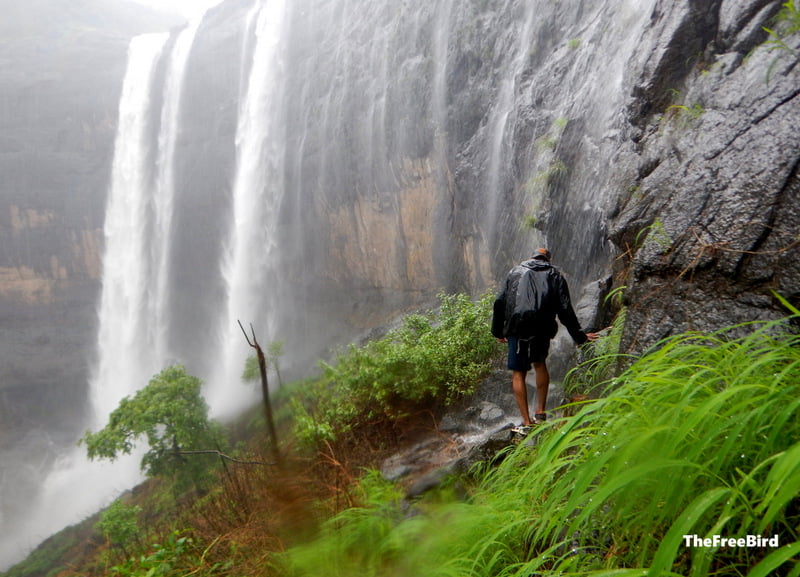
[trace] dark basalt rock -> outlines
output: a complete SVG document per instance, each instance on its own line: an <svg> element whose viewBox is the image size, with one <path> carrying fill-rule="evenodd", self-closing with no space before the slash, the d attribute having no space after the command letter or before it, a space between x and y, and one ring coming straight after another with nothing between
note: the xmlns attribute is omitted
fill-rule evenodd
<svg viewBox="0 0 800 577"><path fill-rule="evenodd" d="M764 45L780 0L716 0L566 3L514 0L417 3L308 0L290 3L284 73L284 194L279 229L280 277L263 290L278 292L282 305L272 320L306 371L316 357L403 312L429 304L440 288L478 293L493 287L535 246L547 243L567 278L586 327L599 329L610 320L600 305L607 292L623 285L629 311L623 346L639 353L663 337L686 329L713 330L730 324L785 315L772 290L800 306L800 147L800 35L784 38L789 50ZM0 2L0 312L0 451L24 438L35 454L56 436L80 435L90 361L94 351L104 212L128 41L133 34L179 25L120 2L99 0ZM178 187L173 235L169 340L190 371L204 376L214 364L218 315L225 297L218 269L230 216L237 113L254 39L244 37L250 0L226 0L206 15L189 59L176 162ZM564 342L553 347L553 370L563 373L575 348Z"/></svg>
<svg viewBox="0 0 800 577"><path fill-rule="evenodd" d="M788 51L756 48L766 34L751 31L775 10L775 2L724 3L719 13L719 35L703 49L703 60L670 81L681 90L679 101L659 114L649 114L647 134L639 141L642 156L653 168L643 171L636 190L612 224L611 237L620 249L628 249L628 268L620 276L620 284L626 284L630 314L625 339L627 348L640 352L666 335L686 330L710 331L729 324L785 315L770 294L773 289L796 304L800 298L800 247L797 242L800 219L798 204L800 149L796 146L800 135L800 75L796 57ZM660 68L644 65L641 73L642 83L651 87L662 82ZM681 42L677 33L664 39L669 43ZM743 50L752 51L746 60L740 56Z"/></svg>

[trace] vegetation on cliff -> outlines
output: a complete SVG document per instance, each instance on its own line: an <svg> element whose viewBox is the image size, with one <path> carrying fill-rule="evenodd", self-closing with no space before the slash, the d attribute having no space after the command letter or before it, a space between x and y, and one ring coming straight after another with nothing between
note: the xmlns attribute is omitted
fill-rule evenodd
<svg viewBox="0 0 800 577"><path fill-rule="evenodd" d="M487 293L476 302L472 302L467 295L439 295L440 305L437 311L405 316L401 325L382 338L370 341L361 346L351 345L339 353L333 363L322 363L323 376L294 395L296 434L301 441L316 445L339 438L359 428L386 426L420 410L449 404L472 393L479 380L486 375L498 350L497 342L486 329L493 297Z"/></svg>
<svg viewBox="0 0 800 577"><path fill-rule="evenodd" d="M407 504L396 494L375 499L373 477L364 485L367 495L361 507L344 511L324 524L318 539L287 552L287 563L294 575L312 575L324 559L335 575L504 576L555 575L800 575L798 531L800 527L800 340L774 323L735 327L711 335L685 334L668 340L613 381L613 390L605 397L585 403L575 415L539 429L535 448L520 444L499 467L476 473L478 483L464 499ZM720 545L713 537L761 539L758 545ZM698 548L688 536L712 540L714 546ZM387 488L379 485L377 495L387 495Z"/></svg>
<svg viewBox="0 0 800 577"><path fill-rule="evenodd" d="M280 427L301 433L286 442L287 461L279 468L265 464L266 440L257 409L231 431L240 463L218 464L217 481L210 490L197 487L176 497L172 485L162 475L141 487L95 519L95 533L66 547L63 535L57 539L60 562L43 563L41 555L9 571L6 576L40 575L201 576L385 576L674 575L799 575L800 548L800 340L781 322L744 324L711 334L691 333L672 337L618 373L608 372L614 353L604 362L593 361L586 386L605 391L602 397L574 404L566 416L536 430L527 442L411 501L401 485L384 480L375 467L431 418L425 413L469 393L497 354L497 344L486 338L490 296L475 303L461 296L443 298L440 312L412 316L381 339L342 352L317 381L288 385L276 395ZM725 538L760 538L759 546L696 546L686 538L713 539L716 534ZM465 360L462 370L444 371L447 361Z"/></svg>
<svg viewBox="0 0 800 577"><path fill-rule="evenodd" d="M131 454L138 439L145 437L150 448L141 459L141 468L150 477L162 476L172 479L180 487L199 486L213 470L208 463L195 458L186 458L197 451L222 449L224 445L224 434L220 425L208 418L208 407L201 394L201 380L188 374L183 366L175 365L166 368L132 397L125 397L111 414L107 425L98 432L87 432L81 441L86 446L89 459L107 459L114 460L123 454Z"/></svg>

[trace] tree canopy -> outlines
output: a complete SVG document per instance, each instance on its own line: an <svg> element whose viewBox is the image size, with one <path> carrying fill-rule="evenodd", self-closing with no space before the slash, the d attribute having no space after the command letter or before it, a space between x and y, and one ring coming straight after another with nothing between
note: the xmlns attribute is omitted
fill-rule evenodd
<svg viewBox="0 0 800 577"><path fill-rule="evenodd" d="M202 380L188 374L183 366L175 365L166 368L132 397L125 397L111 414L107 425L99 431L86 433L80 442L86 445L89 459L114 459L123 454L130 454L140 438L144 436L150 448L144 455L141 462L142 470L149 476L172 476L185 471L191 475L188 459L182 453L189 451L219 449L223 439L222 428L208 417L208 407L201 393Z"/></svg>

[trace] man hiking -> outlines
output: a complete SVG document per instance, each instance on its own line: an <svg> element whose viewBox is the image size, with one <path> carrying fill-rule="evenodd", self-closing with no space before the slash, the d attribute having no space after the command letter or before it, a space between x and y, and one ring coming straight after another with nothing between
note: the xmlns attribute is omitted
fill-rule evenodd
<svg viewBox="0 0 800 577"><path fill-rule="evenodd" d="M546 248L538 248L531 258L514 267L508 274L504 286L495 301L491 330L494 337L508 344L508 369L512 371L512 389L522 417L522 425L514 428L515 432L526 434L532 425L546 421L546 404L550 378L546 362L551 341L558 331L557 316L577 345L597 339L597 333L584 333L573 309L567 283L559 270L550 264L551 254ZM532 365L534 369L537 394L536 411L532 420L529 413L526 378Z"/></svg>

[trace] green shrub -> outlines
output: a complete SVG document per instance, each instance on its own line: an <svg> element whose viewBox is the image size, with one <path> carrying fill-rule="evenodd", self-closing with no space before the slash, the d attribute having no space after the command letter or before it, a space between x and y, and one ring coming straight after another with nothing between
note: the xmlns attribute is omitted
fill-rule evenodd
<svg viewBox="0 0 800 577"><path fill-rule="evenodd" d="M222 426L208 417L208 407L201 393L202 381L186 372L184 366L174 365L164 369L131 397L124 397L110 415L108 425L96 432L88 431L79 442L86 445L88 458L114 460L125 454L130 454L140 439L145 439L150 448L141 458L141 468L149 477L161 476L173 479L177 487L200 486L211 479L210 473L218 463L214 457L192 455L187 459L186 452L224 448L225 438Z"/></svg>
<svg viewBox="0 0 800 577"><path fill-rule="evenodd" d="M104 535L111 545L121 548L128 555L126 544L137 541L140 531L138 517L142 510L140 506L126 505L121 499L117 499L105 510L101 513L99 521L93 526Z"/></svg>
<svg viewBox="0 0 800 577"><path fill-rule="evenodd" d="M297 431L299 437L307 441L317 441L331 439L349 430L358 423L396 419L411 410L437 403L447 404L472 393L480 378L487 373L498 350L497 340L490 335L489 326L493 296L487 293L474 303L467 295L439 294L440 306L438 311L407 316L400 327L381 338L360 346L351 345L341 352L331 364L323 363L323 378L305 389L304 399L295 399Z"/></svg>
<svg viewBox="0 0 800 577"><path fill-rule="evenodd" d="M121 577L182 577L190 575L209 576L226 574L231 564L228 562L212 564L206 561L207 550L203 550L193 539L183 534L179 531L175 531L167 537L163 543L154 544L151 551L138 557L132 557L125 562L111 568L111 574Z"/></svg>

